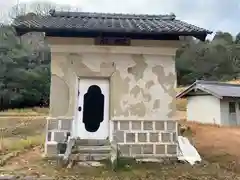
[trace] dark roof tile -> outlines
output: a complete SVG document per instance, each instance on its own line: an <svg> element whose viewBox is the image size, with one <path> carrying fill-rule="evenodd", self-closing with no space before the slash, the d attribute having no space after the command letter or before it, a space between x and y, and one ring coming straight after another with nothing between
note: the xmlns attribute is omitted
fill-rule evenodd
<svg viewBox="0 0 240 180"><path fill-rule="evenodd" d="M212 33L209 31L195 26L175 19L175 15L146 15L124 14L97 13L77 12L61 12L51 10L50 15L44 16L35 16L31 19L24 20L20 19L14 21L13 26L19 31L23 30L28 31L32 30L39 31L43 31L47 33L50 31L70 31L68 30L83 32L91 31L98 32L105 32L122 33L129 34L127 33L144 34L152 34L156 35L171 34L182 36L180 35L202 36L205 38L207 34Z"/></svg>

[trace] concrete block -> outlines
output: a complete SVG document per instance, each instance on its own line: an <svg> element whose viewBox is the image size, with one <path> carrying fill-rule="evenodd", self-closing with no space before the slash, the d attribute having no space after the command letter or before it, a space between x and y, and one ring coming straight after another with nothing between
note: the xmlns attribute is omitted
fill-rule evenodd
<svg viewBox="0 0 240 180"><path fill-rule="evenodd" d="M118 143L119 142L124 142L124 131L117 131L114 133L113 140Z"/></svg>
<svg viewBox="0 0 240 180"><path fill-rule="evenodd" d="M123 121L121 122L120 123L120 130L129 130L129 121Z"/></svg>
<svg viewBox="0 0 240 180"><path fill-rule="evenodd" d="M176 131L176 122L174 121L166 121L167 125L167 130L170 131Z"/></svg>
<svg viewBox="0 0 240 180"><path fill-rule="evenodd" d="M166 154L165 149L165 145L161 145L163 144L159 145L156 145L156 154L164 154L162 155Z"/></svg>
<svg viewBox="0 0 240 180"><path fill-rule="evenodd" d="M47 141L51 141L52 136L52 132L48 132L47 135Z"/></svg>
<svg viewBox="0 0 240 180"><path fill-rule="evenodd" d="M177 145L173 144L171 145L167 145L167 154L176 155L177 153Z"/></svg>
<svg viewBox="0 0 240 180"><path fill-rule="evenodd" d="M46 144L47 148L46 146L46 152L47 156L56 156L57 154L57 145L55 144Z"/></svg>
<svg viewBox="0 0 240 180"><path fill-rule="evenodd" d="M119 130L118 129L118 121L113 121L114 132L115 131Z"/></svg>
<svg viewBox="0 0 240 180"><path fill-rule="evenodd" d="M153 130L153 122L143 122L143 129L146 130Z"/></svg>
<svg viewBox="0 0 240 180"><path fill-rule="evenodd" d="M69 132L72 128L72 121L70 120L61 120L61 129L64 130L69 130Z"/></svg>
<svg viewBox="0 0 240 180"><path fill-rule="evenodd" d="M155 122L155 129L158 130L165 130L165 122L163 121L158 121L160 122Z"/></svg>
<svg viewBox="0 0 240 180"><path fill-rule="evenodd" d="M135 142L135 133L126 133L126 142Z"/></svg>
<svg viewBox="0 0 240 180"><path fill-rule="evenodd" d="M141 130L141 121L132 121L132 130Z"/></svg>
<svg viewBox="0 0 240 180"><path fill-rule="evenodd" d="M48 130L57 130L58 128L58 123L59 121L55 119L51 120L48 120Z"/></svg>
<svg viewBox="0 0 240 180"><path fill-rule="evenodd" d="M138 133L138 142L146 142L147 140L147 133Z"/></svg>
<svg viewBox="0 0 240 180"><path fill-rule="evenodd" d="M173 133L172 134L173 142L177 142L177 133L175 132Z"/></svg>
<svg viewBox="0 0 240 180"><path fill-rule="evenodd" d="M153 144L145 144L147 145L143 145L143 154L153 154Z"/></svg>
<svg viewBox="0 0 240 180"><path fill-rule="evenodd" d="M63 132L54 132L54 141L59 142L63 142L65 139L65 133Z"/></svg>
<svg viewBox="0 0 240 180"><path fill-rule="evenodd" d="M142 154L142 145L132 145L131 150L131 155L138 155Z"/></svg>
<svg viewBox="0 0 240 180"><path fill-rule="evenodd" d="M130 156L130 145L119 145L119 150L121 154L122 155L126 156Z"/></svg>
<svg viewBox="0 0 240 180"><path fill-rule="evenodd" d="M150 142L159 142L159 133L150 133Z"/></svg>
<svg viewBox="0 0 240 180"><path fill-rule="evenodd" d="M164 132L162 133L161 134L161 141L164 142L171 142L171 133L168 133Z"/></svg>

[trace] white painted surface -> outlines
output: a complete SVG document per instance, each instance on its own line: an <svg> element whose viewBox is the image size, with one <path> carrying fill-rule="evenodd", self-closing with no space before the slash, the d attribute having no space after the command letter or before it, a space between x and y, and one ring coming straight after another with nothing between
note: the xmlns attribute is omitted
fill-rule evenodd
<svg viewBox="0 0 240 180"><path fill-rule="evenodd" d="M192 121L203 123L212 124L221 124L220 102L221 101L217 98L210 95L206 95L204 96L192 96L188 97L187 102L187 120Z"/></svg>
<svg viewBox="0 0 240 180"><path fill-rule="evenodd" d="M229 102L231 101L224 99L220 101L221 113L221 121L222 125L231 126L240 125L240 107L238 102L236 101L235 100L236 106L236 114L234 115L236 119L236 122L232 121L233 119L232 115L229 113ZM230 102L235 102L233 101L232 101Z"/></svg>
<svg viewBox="0 0 240 180"><path fill-rule="evenodd" d="M109 81L106 79L87 79L83 78L85 79L80 79L79 85L79 89L80 93L78 97L78 106L82 106L82 110L78 113L78 117L75 120L77 121L76 126L77 124L77 131L76 129L77 136L81 138L82 139L106 139L109 135ZM100 123L100 125L99 129L95 132L89 132L85 129L85 125L82 120L83 116L83 98L85 93L87 93L89 87L93 85L96 85L100 87L103 95L104 95L104 118L103 122Z"/></svg>
<svg viewBox="0 0 240 180"><path fill-rule="evenodd" d="M185 161L189 162L192 166L193 165L197 162L201 162L201 158L199 154L195 148L196 147L192 146L188 139L186 137L178 136L179 151L178 160Z"/></svg>

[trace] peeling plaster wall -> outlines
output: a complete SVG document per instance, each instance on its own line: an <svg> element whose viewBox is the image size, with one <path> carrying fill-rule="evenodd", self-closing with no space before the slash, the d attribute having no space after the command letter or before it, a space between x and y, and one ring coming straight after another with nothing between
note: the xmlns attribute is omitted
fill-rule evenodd
<svg viewBox="0 0 240 180"><path fill-rule="evenodd" d="M50 117L74 117L77 103L77 78L91 77L94 78L108 78L110 81L110 119L115 120L169 120L173 118L175 111L175 90L176 80L174 54L165 55L150 53L152 54L142 52L144 41L140 40L132 40L132 47L139 48L139 54L130 52L124 53L115 49L113 54L111 48L116 48L112 46L93 46L94 40L90 38L47 38L51 48L55 45L64 49L64 52L58 51L52 52L51 66L52 78L50 104ZM154 52L153 48L158 48L163 51L164 47L174 51L180 42L168 41L156 41L152 40L144 42L148 48ZM82 45L95 48L95 52L77 52L72 50L74 45ZM102 50L104 49L107 53L102 53L96 52L96 47ZM123 47L128 49L128 47Z"/></svg>
<svg viewBox="0 0 240 180"><path fill-rule="evenodd" d="M135 54L112 53L71 53L71 46L70 44L68 53L53 52L51 63L52 79L50 105L50 117L60 117L58 116L70 117L74 117L77 100L76 93L78 85L76 83L76 79L79 77L90 77L94 78L98 77L107 78L110 80L110 119L115 120L169 120L173 118L175 111L175 93L174 89L176 84L175 66L174 55ZM64 40L58 38L57 45L63 44ZM154 45L161 45L161 43L156 43L155 41ZM84 42L91 42L84 39ZM79 41L74 41L74 45ZM55 40L53 44L57 44ZM105 47L110 49L111 47Z"/></svg>
<svg viewBox="0 0 240 180"><path fill-rule="evenodd" d="M123 59L125 60L121 60L121 56L115 61L116 65L116 70L111 78L112 85L111 86L111 103L113 106L111 113L112 119L133 120L142 120L146 119L150 120L169 119L171 118L175 111L175 106L174 102L175 96L174 88L175 82L175 70L174 61L172 57L163 57L151 55L129 55Z"/></svg>
<svg viewBox="0 0 240 180"><path fill-rule="evenodd" d="M50 115L48 119L45 152L47 156L53 156L58 154L57 149L57 142L61 142L67 133L73 133L72 124L77 111L78 78L105 78L109 79L110 87L110 108L109 112L110 116L110 141L115 141L119 145L121 154L128 157L173 157L177 155L177 145L176 141L177 133L177 122L173 119L175 111L175 90L176 80L174 55L179 42L169 41L157 41L153 40L149 41L135 40L130 41L132 46L123 47L117 46L94 46L94 39L88 38L47 38L51 48L51 72Z"/></svg>

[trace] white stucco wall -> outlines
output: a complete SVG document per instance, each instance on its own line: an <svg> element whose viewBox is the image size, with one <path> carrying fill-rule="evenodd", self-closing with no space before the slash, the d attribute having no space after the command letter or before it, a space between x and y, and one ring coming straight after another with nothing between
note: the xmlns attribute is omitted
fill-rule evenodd
<svg viewBox="0 0 240 180"><path fill-rule="evenodd" d="M206 95L204 96L191 96L187 98L187 120L189 121L193 121L202 123L215 124L221 124L220 102L221 101L217 98L210 95Z"/></svg>
<svg viewBox="0 0 240 180"><path fill-rule="evenodd" d="M220 102L221 113L221 117L222 125L230 126L239 125L240 125L240 111L239 102L234 100L222 99ZM236 120L237 122L232 121L230 120L229 111L229 102L235 102L236 104Z"/></svg>
<svg viewBox="0 0 240 180"><path fill-rule="evenodd" d="M220 105L221 111L220 109L221 113L221 124L224 125L229 125L229 101L223 100L220 101Z"/></svg>

